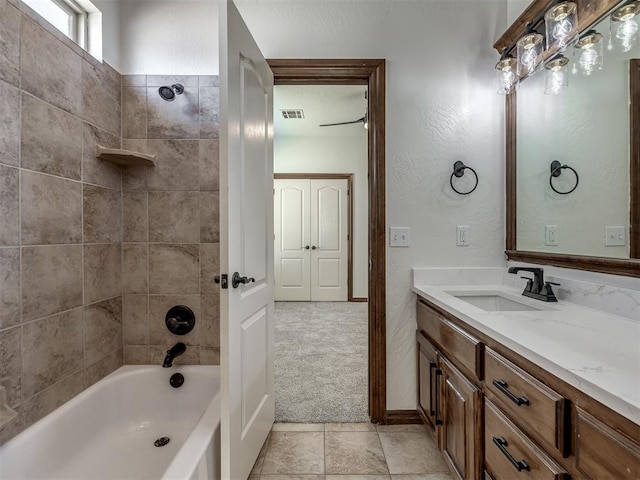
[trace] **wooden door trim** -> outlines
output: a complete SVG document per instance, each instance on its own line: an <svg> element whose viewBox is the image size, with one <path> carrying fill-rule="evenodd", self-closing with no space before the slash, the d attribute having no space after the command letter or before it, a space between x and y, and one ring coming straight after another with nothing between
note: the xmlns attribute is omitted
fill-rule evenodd
<svg viewBox="0 0 640 480"><path fill-rule="evenodd" d="M267 59L268 63L274 73L274 85L367 85L369 94L368 163L369 182L368 186L369 210L369 264L368 287L369 335L368 362L369 390L369 414L372 423L383 423L387 422L386 397L386 260L385 231L386 227L385 206L385 131L386 63L384 59Z"/></svg>
<svg viewBox="0 0 640 480"><path fill-rule="evenodd" d="M347 300L350 302L354 301L353 292L353 178L354 174L310 173L274 173L274 179L320 179L324 180L341 179L347 180L348 196L348 204L347 208L348 212L347 224L348 241L347 264L347 285L348 291Z"/></svg>

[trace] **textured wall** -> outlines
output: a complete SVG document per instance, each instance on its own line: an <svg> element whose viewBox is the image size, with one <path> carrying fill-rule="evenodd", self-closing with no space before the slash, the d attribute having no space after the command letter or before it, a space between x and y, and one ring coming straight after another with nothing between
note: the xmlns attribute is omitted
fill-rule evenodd
<svg viewBox="0 0 640 480"><path fill-rule="evenodd" d="M411 227L411 248L387 248L387 404L389 409L415 409L415 297L410 290L410 271L412 267L454 266L504 266L504 174L503 99L494 92L494 66L498 58L491 46L494 39L506 29L506 0L428 1L423 0L327 1L306 2L238 0L238 8L266 57L321 58L387 58L387 123L386 128L387 224ZM454 161L460 159L474 167L480 176L480 184L476 192L466 197L453 194L448 183ZM471 247L455 247L455 225L471 225Z"/></svg>
<svg viewBox="0 0 640 480"><path fill-rule="evenodd" d="M354 272L353 287L353 297L368 298L368 221L367 146L366 135L359 137L274 137L274 173L353 173L353 197L354 207L353 230L353 268Z"/></svg>
<svg viewBox="0 0 640 480"><path fill-rule="evenodd" d="M630 194L629 169L629 59L638 55L634 52L619 53L605 49L603 70L588 76L569 74L569 88L560 95L545 95L543 71L523 82L518 93L518 182L517 241L518 249L524 250L624 258L629 257L629 198ZM549 185L550 164L555 159L576 169L580 179L579 187L569 195L561 195L553 192ZM605 230L606 226L625 226L626 241L624 246L605 246ZM569 191L575 184L575 176L565 168L560 177L554 179L554 186L561 191ZM545 246L545 225L557 225L558 246ZM609 30L609 19L604 19L597 29L607 38Z"/></svg>
<svg viewBox="0 0 640 480"><path fill-rule="evenodd" d="M176 364L219 364L219 288L212 283L213 276L219 272L218 171L218 76L123 76L123 148L156 154L155 167L131 167L123 171L123 307L125 364L161 364L167 349L180 340L187 344L187 352L176 360ZM164 319L169 308L179 304L186 305L194 311L197 320L195 329L185 336L172 335L166 327ZM178 82L184 85L186 91L172 102L161 100L157 87Z"/></svg>
<svg viewBox="0 0 640 480"><path fill-rule="evenodd" d="M7 389L8 403L18 414L11 422L0 427L0 443L15 435L122 364L121 242L121 174L119 169L95 158L95 144L120 147L121 76L110 67L99 63L23 5L20 13L17 1L0 0L0 384Z"/></svg>

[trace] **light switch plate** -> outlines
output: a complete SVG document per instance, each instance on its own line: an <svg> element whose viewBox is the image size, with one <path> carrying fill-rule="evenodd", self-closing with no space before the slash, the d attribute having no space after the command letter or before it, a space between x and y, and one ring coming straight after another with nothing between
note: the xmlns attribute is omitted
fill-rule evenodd
<svg viewBox="0 0 640 480"><path fill-rule="evenodd" d="M624 226L611 226L605 228L605 246L622 246L626 245L626 234Z"/></svg>
<svg viewBox="0 0 640 480"><path fill-rule="evenodd" d="M409 227L389 227L389 247L409 247Z"/></svg>

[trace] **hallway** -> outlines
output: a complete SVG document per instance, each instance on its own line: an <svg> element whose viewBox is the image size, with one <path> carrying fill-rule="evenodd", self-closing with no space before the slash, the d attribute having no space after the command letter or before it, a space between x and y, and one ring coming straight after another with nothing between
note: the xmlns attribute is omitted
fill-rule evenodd
<svg viewBox="0 0 640 480"><path fill-rule="evenodd" d="M367 303L337 302L275 302L275 396L276 422L322 423L327 422L359 422L368 421L368 354L368 322Z"/></svg>

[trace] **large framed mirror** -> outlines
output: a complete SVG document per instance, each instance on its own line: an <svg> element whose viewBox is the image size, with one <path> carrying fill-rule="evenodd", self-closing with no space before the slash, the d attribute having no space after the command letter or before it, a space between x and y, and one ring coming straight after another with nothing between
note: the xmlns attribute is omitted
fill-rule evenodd
<svg viewBox="0 0 640 480"><path fill-rule="evenodd" d="M640 44L636 43L631 49L609 47L611 12L608 8L583 29L581 39L594 30L602 35L604 46L602 68L585 75L581 72L580 50L571 45L563 53L568 59L568 87L556 95L545 94L545 69L521 81L518 91L507 96L506 104L507 202L507 258L513 260L640 277ZM535 1L529 9L540 10L549 5L548 1ZM614 5L614 11L626 2Z"/></svg>

